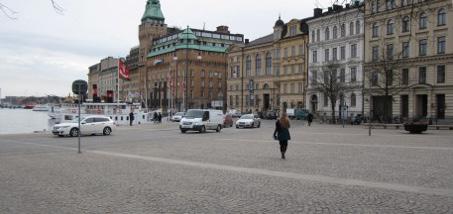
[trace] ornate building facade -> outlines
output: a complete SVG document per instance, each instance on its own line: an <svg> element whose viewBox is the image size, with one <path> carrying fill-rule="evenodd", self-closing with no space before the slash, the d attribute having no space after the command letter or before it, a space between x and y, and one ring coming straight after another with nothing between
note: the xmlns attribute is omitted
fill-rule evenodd
<svg viewBox="0 0 453 214"><path fill-rule="evenodd" d="M365 104L365 110L375 120L385 120L397 117L402 119L421 118L444 120L453 117L453 40L447 36L453 34L453 9L451 0L398 1L392 0L383 1L369 0L366 2L365 17L365 81L367 94Z"/></svg>
<svg viewBox="0 0 453 214"><path fill-rule="evenodd" d="M304 95L306 84L307 58L306 54L308 39L308 28L305 20L300 20L294 19L285 24L280 18L274 25L274 32L266 36L250 42L246 41L245 44L235 45L230 48L228 56L228 86L227 90L228 104L228 108L239 110L242 112L263 112L269 110L284 110L288 108L304 107Z"/></svg>

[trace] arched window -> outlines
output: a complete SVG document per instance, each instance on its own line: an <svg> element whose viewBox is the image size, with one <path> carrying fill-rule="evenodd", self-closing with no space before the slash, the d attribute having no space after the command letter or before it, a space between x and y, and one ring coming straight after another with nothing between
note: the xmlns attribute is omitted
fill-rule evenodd
<svg viewBox="0 0 453 214"><path fill-rule="evenodd" d="M379 27L378 23L373 23L372 30L372 37L378 37L379 35Z"/></svg>
<svg viewBox="0 0 453 214"><path fill-rule="evenodd" d="M427 27L427 17L426 13L422 12L419 17L419 29L426 29Z"/></svg>
<svg viewBox="0 0 453 214"><path fill-rule="evenodd" d="M349 24L350 30L349 28L350 32L349 34L352 35L354 35L354 22L352 22Z"/></svg>
<svg viewBox="0 0 453 214"><path fill-rule="evenodd" d="M391 20L388 20L387 25L387 35L392 35L394 32L394 23L393 19L389 19Z"/></svg>
<svg viewBox="0 0 453 214"><path fill-rule="evenodd" d="M360 21L356 21L356 34L360 34L361 32L361 22Z"/></svg>
<svg viewBox="0 0 453 214"><path fill-rule="evenodd" d="M262 62L261 57L259 54L257 54L255 60L255 66L256 70L255 68L256 74L257 76L261 75L261 70L262 64L261 66Z"/></svg>
<svg viewBox="0 0 453 214"><path fill-rule="evenodd" d="M341 26L340 32L341 30L341 37L345 37L346 36L346 32L345 25L344 22Z"/></svg>
<svg viewBox="0 0 453 214"><path fill-rule="evenodd" d="M333 39L337 39L338 37L338 33L337 26L334 26L333 29Z"/></svg>
<svg viewBox="0 0 453 214"><path fill-rule="evenodd" d="M330 38L330 30L328 26L325 30L325 40L329 40Z"/></svg>
<svg viewBox="0 0 453 214"><path fill-rule="evenodd" d="M263 90L269 90L270 88L268 84L266 82L263 86Z"/></svg>
<svg viewBox="0 0 453 214"><path fill-rule="evenodd" d="M407 16L403 18L402 23L402 32L409 32L410 30L410 20L409 16Z"/></svg>
<svg viewBox="0 0 453 214"><path fill-rule="evenodd" d="M353 92L351 95L351 99L350 97L351 101L351 107L356 107L356 101L357 103L356 98L356 96Z"/></svg>
<svg viewBox="0 0 453 214"><path fill-rule="evenodd" d="M437 25L440 26L446 25L446 12L444 8L442 8L438 10L437 21Z"/></svg>
<svg viewBox="0 0 453 214"><path fill-rule="evenodd" d="M271 53L267 53L266 56L265 62L266 66L266 72L265 70L266 75L271 75L272 73L272 58Z"/></svg>
<svg viewBox="0 0 453 214"><path fill-rule="evenodd" d="M251 64L252 64L251 60L251 56L247 56L246 59L246 74L247 76L251 76Z"/></svg>

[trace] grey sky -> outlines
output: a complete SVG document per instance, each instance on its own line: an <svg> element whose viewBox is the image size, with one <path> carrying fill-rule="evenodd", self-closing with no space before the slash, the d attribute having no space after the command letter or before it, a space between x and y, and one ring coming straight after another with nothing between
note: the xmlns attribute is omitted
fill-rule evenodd
<svg viewBox="0 0 453 214"><path fill-rule="evenodd" d="M138 45L138 26L146 4L146 0L56 0L65 10L64 15L57 14L50 5L49 0L0 0L0 2L19 12L16 16L18 20L11 20L0 14L0 87L2 91L2 97L12 95L27 95L41 96L49 94L64 96L69 94L71 82L76 79L87 79L88 67L96 63L101 59L108 56L126 56L131 46ZM167 24L171 26L202 28L205 22L207 30L214 30L217 25L228 25L233 33L239 33L244 34L246 38L254 39L272 32L272 27L280 13L284 22L294 18L310 17L317 1L321 7L327 7L332 0L281 0L277 1L259 0L161 0L162 8Z"/></svg>

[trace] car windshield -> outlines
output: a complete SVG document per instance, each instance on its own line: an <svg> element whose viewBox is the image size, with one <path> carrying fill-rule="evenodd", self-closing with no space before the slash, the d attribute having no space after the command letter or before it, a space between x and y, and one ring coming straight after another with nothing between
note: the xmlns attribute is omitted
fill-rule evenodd
<svg viewBox="0 0 453 214"><path fill-rule="evenodd" d="M254 119L254 116L252 115L243 115L243 117L242 115L240 119Z"/></svg>
<svg viewBox="0 0 453 214"><path fill-rule="evenodd" d="M76 117L70 122L73 123L78 123L79 119L78 121L78 117ZM86 118L83 117L82 116L80 121L82 121Z"/></svg>
<svg viewBox="0 0 453 214"><path fill-rule="evenodd" d="M203 111L199 110L188 110L187 114L184 116L187 118L202 118L203 116Z"/></svg>
<svg viewBox="0 0 453 214"><path fill-rule="evenodd" d="M184 112L179 112L174 115L176 116L184 116Z"/></svg>

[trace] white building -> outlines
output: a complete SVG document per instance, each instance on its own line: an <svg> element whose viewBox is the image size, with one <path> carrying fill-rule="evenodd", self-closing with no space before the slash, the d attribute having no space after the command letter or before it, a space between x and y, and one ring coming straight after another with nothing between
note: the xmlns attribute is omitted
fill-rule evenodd
<svg viewBox="0 0 453 214"><path fill-rule="evenodd" d="M346 5L345 7L338 5L334 5L324 12L318 8L314 9L314 18L307 22L310 33L308 75L308 84L306 101L306 108L318 115L325 115L330 116L332 111L330 99L321 91L319 82L323 80L324 73L328 65L335 64L337 76L337 81L344 84L344 90L341 90L339 98L336 103L336 115L339 115L340 104L346 107L348 116L362 114L363 106L363 58L364 36L364 14L360 8L361 4L358 3L354 5Z"/></svg>

